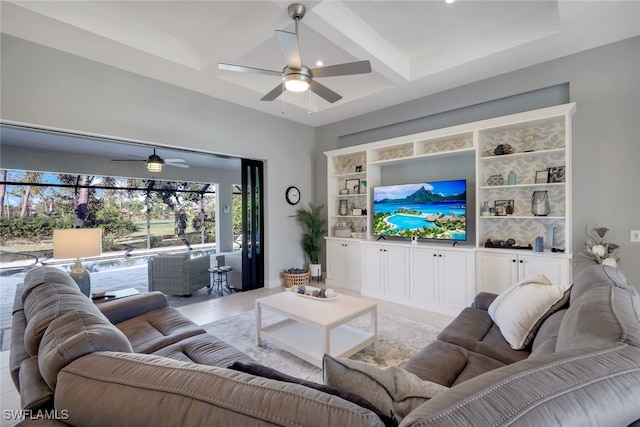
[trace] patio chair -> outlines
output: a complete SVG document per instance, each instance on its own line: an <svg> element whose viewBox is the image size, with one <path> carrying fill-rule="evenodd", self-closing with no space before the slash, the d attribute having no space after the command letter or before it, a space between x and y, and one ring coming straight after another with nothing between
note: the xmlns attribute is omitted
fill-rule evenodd
<svg viewBox="0 0 640 427"><path fill-rule="evenodd" d="M210 256L206 255L190 259L188 254L173 254L171 255L160 255L150 258L148 265L148 283L149 291L159 291L169 295L174 295L189 296L201 288L209 286L209 280Z"/></svg>

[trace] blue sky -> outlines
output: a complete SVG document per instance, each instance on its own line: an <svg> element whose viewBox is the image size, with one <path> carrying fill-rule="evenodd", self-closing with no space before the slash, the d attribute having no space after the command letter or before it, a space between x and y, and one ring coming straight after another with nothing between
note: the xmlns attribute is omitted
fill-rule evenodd
<svg viewBox="0 0 640 427"><path fill-rule="evenodd" d="M465 191L466 187L466 180L456 180L454 181L443 181L427 183L429 182L410 184L405 184L374 187L374 201L379 201L385 199L402 199L413 193L422 187L430 191L435 194L448 195L455 194L459 194Z"/></svg>

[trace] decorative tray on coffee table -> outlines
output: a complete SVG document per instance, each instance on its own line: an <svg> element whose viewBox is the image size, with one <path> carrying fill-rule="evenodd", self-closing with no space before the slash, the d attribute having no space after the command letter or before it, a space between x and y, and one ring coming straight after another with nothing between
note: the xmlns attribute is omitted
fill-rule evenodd
<svg viewBox="0 0 640 427"><path fill-rule="evenodd" d="M296 285L286 289L291 292L295 295L301 297L322 301L326 301L334 299L338 295L331 289L319 288L311 286L298 286ZM300 292L302 287L303 291Z"/></svg>

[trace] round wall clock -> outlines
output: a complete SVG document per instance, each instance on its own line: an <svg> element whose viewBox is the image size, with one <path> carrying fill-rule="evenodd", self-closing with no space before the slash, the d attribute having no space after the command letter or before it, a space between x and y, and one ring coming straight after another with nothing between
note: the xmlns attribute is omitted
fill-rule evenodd
<svg viewBox="0 0 640 427"><path fill-rule="evenodd" d="M286 189L285 196L287 202L291 205L296 205L300 200L301 194L300 196L300 191L297 187L293 186L291 186Z"/></svg>

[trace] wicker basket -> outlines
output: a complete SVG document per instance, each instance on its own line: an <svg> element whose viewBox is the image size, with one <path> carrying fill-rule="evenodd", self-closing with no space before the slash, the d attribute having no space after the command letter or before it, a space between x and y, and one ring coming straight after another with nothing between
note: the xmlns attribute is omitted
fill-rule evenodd
<svg viewBox="0 0 640 427"><path fill-rule="evenodd" d="M309 283L310 273L308 272L299 274L295 274L284 272L285 287L289 288L295 285L301 286L302 285L306 285Z"/></svg>

